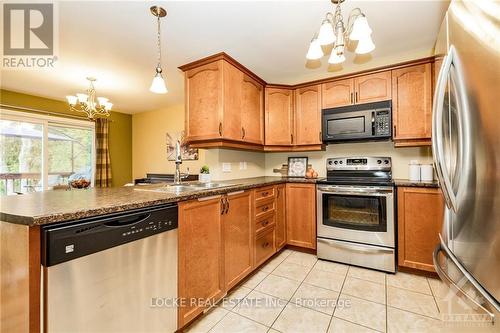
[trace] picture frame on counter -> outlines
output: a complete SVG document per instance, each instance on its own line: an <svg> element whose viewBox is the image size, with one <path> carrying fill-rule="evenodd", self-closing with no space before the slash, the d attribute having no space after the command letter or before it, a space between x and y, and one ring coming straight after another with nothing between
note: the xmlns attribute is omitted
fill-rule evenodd
<svg viewBox="0 0 500 333"><path fill-rule="evenodd" d="M288 157L288 177L290 177L305 178L307 170L308 162L308 157Z"/></svg>

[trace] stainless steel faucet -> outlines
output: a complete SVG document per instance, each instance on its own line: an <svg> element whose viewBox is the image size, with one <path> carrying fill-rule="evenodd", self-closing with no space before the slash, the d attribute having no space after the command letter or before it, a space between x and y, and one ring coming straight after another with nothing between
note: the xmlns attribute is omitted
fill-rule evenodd
<svg viewBox="0 0 500 333"><path fill-rule="evenodd" d="M189 168L187 168L187 172L183 176L180 171L180 166L182 163L182 158L180 142L179 140L176 141L175 152L175 161L176 167L174 175L174 184L181 184L182 180L187 178L189 175Z"/></svg>

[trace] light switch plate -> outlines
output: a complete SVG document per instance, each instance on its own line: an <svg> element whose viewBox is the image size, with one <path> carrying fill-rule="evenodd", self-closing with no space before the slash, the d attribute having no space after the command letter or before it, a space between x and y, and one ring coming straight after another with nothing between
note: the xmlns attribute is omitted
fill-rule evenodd
<svg viewBox="0 0 500 333"><path fill-rule="evenodd" d="M240 162L239 165L239 169L242 170L246 170L247 168L247 162Z"/></svg>
<svg viewBox="0 0 500 333"><path fill-rule="evenodd" d="M222 172L231 172L231 163L222 163Z"/></svg>

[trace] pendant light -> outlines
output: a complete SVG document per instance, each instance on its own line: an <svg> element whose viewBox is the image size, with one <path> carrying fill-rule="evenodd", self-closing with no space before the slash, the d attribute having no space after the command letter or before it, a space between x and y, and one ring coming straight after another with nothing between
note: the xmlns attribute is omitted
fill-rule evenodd
<svg viewBox="0 0 500 333"><path fill-rule="evenodd" d="M157 6L152 6L150 9L151 13L157 18L157 36L158 58L158 62L155 71L156 73L153 79L150 87L150 91L154 93L160 94L164 94L168 92L165 82L162 75L161 60L161 31L160 18L165 17L167 13L165 9L161 7Z"/></svg>

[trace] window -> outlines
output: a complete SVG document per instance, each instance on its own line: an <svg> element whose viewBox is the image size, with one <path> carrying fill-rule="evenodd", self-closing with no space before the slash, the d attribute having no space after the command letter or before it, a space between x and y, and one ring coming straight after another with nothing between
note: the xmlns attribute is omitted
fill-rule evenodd
<svg viewBox="0 0 500 333"><path fill-rule="evenodd" d="M0 195L6 195L48 190L66 186L71 179L84 177L91 180L92 185L94 180L95 158L95 127L94 122L57 117L41 116L34 114L1 110L0 119Z"/></svg>

